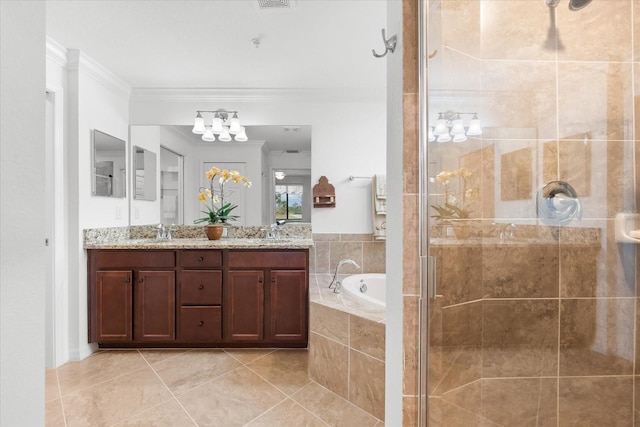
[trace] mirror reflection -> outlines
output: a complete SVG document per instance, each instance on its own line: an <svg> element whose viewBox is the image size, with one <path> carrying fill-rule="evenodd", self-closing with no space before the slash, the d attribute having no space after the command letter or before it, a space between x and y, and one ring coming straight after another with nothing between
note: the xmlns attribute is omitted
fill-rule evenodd
<svg viewBox="0 0 640 427"><path fill-rule="evenodd" d="M193 134L191 125L177 125L143 126L131 126L131 142L154 150L149 141L157 141L157 152L169 151L180 158L181 166L172 165L171 169L162 167L161 186L161 222L189 225L193 224L193 220L201 217L202 204L198 199L199 188L204 185L205 173L212 165L222 168L233 169L248 177L252 184L250 191L239 189L236 193L238 207L236 211L239 218L233 224L255 226L275 223L276 217L276 185L297 185L302 187L302 192L296 190L292 200L300 198L294 202L300 205L297 215L290 211L290 221L311 223L311 125L244 125L248 141L212 142L203 141L200 134ZM275 171L285 172L286 176L282 181L275 179ZM179 175L177 183L173 175Z"/></svg>
<svg viewBox="0 0 640 427"><path fill-rule="evenodd" d="M152 201L156 200L157 191L156 184L156 154L151 151L134 145L134 191L134 198L138 200L147 200Z"/></svg>
<svg viewBox="0 0 640 427"><path fill-rule="evenodd" d="M93 165L92 172L92 194L95 196L121 198L126 197L126 143L122 140L97 130L93 130L92 135L92 161Z"/></svg>

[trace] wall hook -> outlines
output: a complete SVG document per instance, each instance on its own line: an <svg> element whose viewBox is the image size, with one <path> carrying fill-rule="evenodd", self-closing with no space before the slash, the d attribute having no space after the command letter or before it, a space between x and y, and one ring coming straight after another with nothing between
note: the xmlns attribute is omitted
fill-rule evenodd
<svg viewBox="0 0 640 427"><path fill-rule="evenodd" d="M388 52L392 52L392 54L395 50L396 45L397 41L397 36L395 35L388 39L386 37L386 32L384 28L381 30L382 34L382 38L385 45L385 49L384 53L380 54L376 53L377 52L373 49L372 48L372 53L374 57L379 58L384 57Z"/></svg>

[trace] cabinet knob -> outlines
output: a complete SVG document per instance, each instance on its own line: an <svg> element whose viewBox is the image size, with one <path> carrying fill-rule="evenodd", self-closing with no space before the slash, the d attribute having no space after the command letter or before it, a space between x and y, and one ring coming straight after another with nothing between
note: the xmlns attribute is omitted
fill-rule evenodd
<svg viewBox="0 0 640 427"><path fill-rule="evenodd" d="M130 283L131 281L131 280L128 276L125 280L125 283Z"/></svg>
<svg viewBox="0 0 640 427"><path fill-rule="evenodd" d="M204 320L203 322L202 320L198 322L198 326L200 327L204 325Z"/></svg>
<svg viewBox="0 0 640 427"><path fill-rule="evenodd" d="M198 261L202 262L203 260L204 262L204 257L202 256L201 255L198 259Z"/></svg>
<svg viewBox="0 0 640 427"><path fill-rule="evenodd" d="M263 283L263 279L261 276L258 280L258 283Z"/></svg>
<svg viewBox="0 0 640 427"><path fill-rule="evenodd" d="M204 285L202 284L200 284L198 288L199 290L203 290L204 289Z"/></svg>
<svg viewBox="0 0 640 427"><path fill-rule="evenodd" d="M143 283L144 279L145 278L140 277L142 278L139 278L139 283Z"/></svg>
<svg viewBox="0 0 640 427"><path fill-rule="evenodd" d="M276 282L276 278L274 276L271 280L272 283L275 283Z"/></svg>

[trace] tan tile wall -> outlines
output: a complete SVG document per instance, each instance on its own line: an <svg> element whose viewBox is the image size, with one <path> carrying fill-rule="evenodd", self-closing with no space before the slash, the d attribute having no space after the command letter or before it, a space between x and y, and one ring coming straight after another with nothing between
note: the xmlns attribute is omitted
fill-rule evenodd
<svg viewBox="0 0 640 427"><path fill-rule="evenodd" d="M340 270L340 274L375 273L385 273L385 265L386 259L385 252L386 246L385 241L375 241L372 234L313 233L314 246L310 250L310 272L319 274L328 273L333 274L339 261L346 258L352 259L361 266L361 270L349 264L345 264Z"/></svg>
<svg viewBox="0 0 640 427"><path fill-rule="evenodd" d="M309 375L311 379L348 400L352 403L380 420L384 420L385 394L385 324L370 320L313 302L310 303L310 311Z"/></svg>
<svg viewBox="0 0 640 427"><path fill-rule="evenodd" d="M640 350L640 305L636 292L640 254L634 247L617 244L614 239L614 213L638 211L640 174L635 172L640 156L640 0L596 1L580 12L569 12L564 1L555 11L562 51L539 48L547 37L550 10L538 1L444 0L429 12L442 14L427 29L430 39L446 45L430 63L430 90L479 92L491 100L482 115L483 123L492 123L481 138L467 142L479 155L448 159L475 171L481 198L474 206L474 216L490 222L502 220L493 211L502 202L500 177L487 160L521 148L533 152L532 193L520 217L535 219L535 190L546 181L558 179L574 182L584 200L582 222L572 225L602 230L602 239L598 247L579 243L568 228L560 232L557 245L505 249L435 247L432 254L438 257L438 290L443 297L429 303L431 341L429 394L448 398L429 401L431 425L517 425L530 418L541 425L640 425ZM417 186L418 173L417 106L417 0L403 0L404 116L404 279L403 345L404 351L403 426L417 426L418 223ZM590 152L584 153L582 135L587 135Z"/></svg>

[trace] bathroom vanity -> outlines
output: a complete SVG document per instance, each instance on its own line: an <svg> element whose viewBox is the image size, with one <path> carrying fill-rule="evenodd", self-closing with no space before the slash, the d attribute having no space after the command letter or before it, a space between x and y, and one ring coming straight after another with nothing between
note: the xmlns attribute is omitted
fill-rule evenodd
<svg viewBox="0 0 640 427"><path fill-rule="evenodd" d="M308 340L308 285L310 240L272 241L261 239L224 239L220 241L209 241L205 239L178 239L161 241L151 239L147 241L136 240L94 245L87 248L88 270L89 341L98 343L102 347L306 347Z"/></svg>

